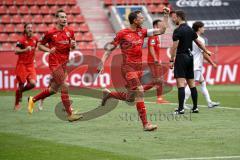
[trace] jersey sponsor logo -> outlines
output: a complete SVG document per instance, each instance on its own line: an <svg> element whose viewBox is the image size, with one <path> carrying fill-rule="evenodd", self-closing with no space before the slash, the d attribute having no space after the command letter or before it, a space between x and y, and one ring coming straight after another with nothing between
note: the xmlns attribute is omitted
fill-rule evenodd
<svg viewBox="0 0 240 160"><path fill-rule="evenodd" d="M138 32L138 34L141 38L143 36L142 32Z"/></svg>
<svg viewBox="0 0 240 160"><path fill-rule="evenodd" d="M151 42L152 45L155 45L156 43L154 39L152 39Z"/></svg>
<svg viewBox="0 0 240 160"><path fill-rule="evenodd" d="M69 39L70 37L70 32L67 31L66 34Z"/></svg>

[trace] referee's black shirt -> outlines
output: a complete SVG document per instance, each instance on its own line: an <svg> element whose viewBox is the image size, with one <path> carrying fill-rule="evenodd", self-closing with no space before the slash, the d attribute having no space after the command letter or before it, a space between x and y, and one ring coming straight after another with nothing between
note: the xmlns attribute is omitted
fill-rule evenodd
<svg viewBox="0 0 240 160"><path fill-rule="evenodd" d="M179 27L174 30L173 35L173 41L178 41L179 39L179 42L177 50L177 54L189 54L189 48L192 52L192 44L193 40L194 40L198 38L197 34L193 31L191 27L190 27L185 23L184 23L179 26Z"/></svg>

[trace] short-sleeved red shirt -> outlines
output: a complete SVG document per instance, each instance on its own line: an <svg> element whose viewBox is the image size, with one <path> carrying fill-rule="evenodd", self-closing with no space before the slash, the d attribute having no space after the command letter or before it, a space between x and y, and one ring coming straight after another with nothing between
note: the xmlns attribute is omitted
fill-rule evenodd
<svg viewBox="0 0 240 160"><path fill-rule="evenodd" d="M51 48L55 47L56 49L55 53L51 53L49 56L49 65L59 65L67 62L68 61L71 45L71 40L75 40L74 33L72 29L68 27L64 27L63 30L59 30L55 27L45 33L40 42L40 43L44 45L47 44L49 45L49 48Z"/></svg>
<svg viewBox="0 0 240 160"><path fill-rule="evenodd" d="M24 49L28 47L29 46L33 47L32 48L32 50L30 51L25 52L18 54L18 59L17 63L26 64L33 64L35 56L35 50L37 46L38 40L38 38L34 36L30 37L26 37L28 36L24 34L17 42L16 47L18 47L22 49Z"/></svg>
<svg viewBox="0 0 240 160"><path fill-rule="evenodd" d="M159 60L160 50L160 43L159 36L151 36L153 37L149 37L148 42L148 62L152 62L150 63L154 62L154 59L150 52L150 47L151 45L154 49L157 60Z"/></svg>
<svg viewBox="0 0 240 160"><path fill-rule="evenodd" d="M145 29L139 28L135 31L129 28L127 28L119 31L116 35L116 36L112 42L112 44L116 46L120 45L121 50L124 56L123 61L124 64L129 63L141 63L142 61L142 46L144 42L144 38L147 37L147 29Z"/></svg>

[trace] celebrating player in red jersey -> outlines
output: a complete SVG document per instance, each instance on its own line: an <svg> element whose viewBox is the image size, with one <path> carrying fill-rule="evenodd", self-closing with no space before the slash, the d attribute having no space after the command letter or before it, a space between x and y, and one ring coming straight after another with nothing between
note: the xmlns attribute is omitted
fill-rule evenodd
<svg viewBox="0 0 240 160"><path fill-rule="evenodd" d="M142 24L143 24L144 18L140 11L134 11L129 14L128 18L130 23L130 27L119 31L116 35L115 39L109 44L105 48L105 52L102 58L102 62L99 66L97 70L102 71L105 62L109 56L112 51L119 45L121 49L123 57L123 62L121 68L123 76L126 80L127 84L128 93L118 92L111 92L105 88L104 92L104 96L102 100L102 106L104 106L108 98L113 98L131 102L135 101L138 112L143 125L144 131L152 131L157 129L157 125L152 125L147 121L146 110L144 103L143 95L144 93L144 89L140 81L141 77L143 73L142 68L142 46L144 42L144 38L148 36L159 35L165 33L166 27L159 29L145 29L141 28ZM166 7L164 19L168 20L169 9Z"/></svg>
<svg viewBox="0 0 240 160"><path fill-rule="evenodd" d="M70 50L75 48L76 44L73 30L68 27L67 26L67 22L66 13L62 10L58 10L56 14L57 24L56 26L45 33L39 45L39 49L46 52L49 52L49 67L52 73L52 78L50 83L50 87L45 89L39 94L33 97L29 97L28 110L30 114L33 112L34 103L39 100L43 99L53 94L57 93L58 90L61 90L61 96L62 102L68 115L68 117L67 117L70 122L73 121L79 120L81 117L81 115L72 113L71 103L70 102L68 92L68 87L65 81L67 74L66 70L66 66L68 62Z"/></svg>
<svg viewBox="0 0 240 160"><path fill-rule="evenodd" d="M158 81L160 82L162 81L163 75L162 69L159 61L160 61L160 43L159 36L155 35L148 38L148 64L151 71L152 76L154 81ZM163 88L162 83L159 83L162 85L157 85L157 103L166 103L169 101L164 100L162 94ZM162 28L164 24L160 19L156 19L158 20L153 21L153 28L157 29L158 28Z"/></svg>
<svg viewBox="0 0 240 160"><path fill-rule="evenodd" d="M24 26L24 33L23 35L17 42L15 53L18 55L18 59L16 69L16 78L18 83L18 87L16 91L15 100L15 105L14 110L19 110L20 108L20 102L22 99L22 93L35 87L36 79L36 73L34 65L35 50L37 46L38 41L37 37L33 36L32 24L28 23L27 22ZM27 81L26 85L23 84Z"/></svg>

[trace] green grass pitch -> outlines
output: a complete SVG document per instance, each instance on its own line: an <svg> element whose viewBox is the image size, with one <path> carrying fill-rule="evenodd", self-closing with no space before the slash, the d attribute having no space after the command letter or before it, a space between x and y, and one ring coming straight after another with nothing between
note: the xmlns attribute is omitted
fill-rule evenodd
<svg viewBox="0 0 240 160"><path fill-rule="evenodd" d="M30 159L37 160L63 160L136 160L147 159L151 160L155 159L180 158L216 157L233 156L240 156L240 86L234 85L226 86L208 86L212 99L221 102L221 107L212 109L208 109L201 93L199 91L199 104L201 105L199 114L191 114L187 113L184 117L167 117L173 111L176 106L177 100L177 94L176 89L166 95L166 99L174 104L161 105L154 103L156 98L146 98L147 104L148 116L160 113L166 117L152 118L152 123L158 124L158 130L154 132L143 132L140 121L138 121L137 112L134 106L130 106L123 102L119 103L117 108L111 112L101 117L89 121L70 123L59 120L54 113L54 107L60 100L60 94L44 100L44 111L36 111L30 116L27 112L27 96L36 94L37 91L25 92L21 110L17 112L13 112L14 96L14 92L0 92L0 111L0 160L26 160ZM82 96L72 96L75 108L85 112L95 107L101 100Z"/></svg>

